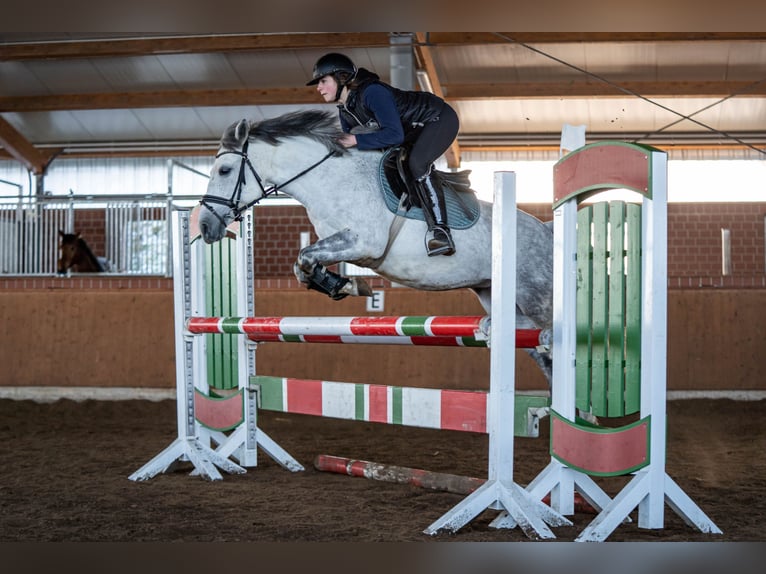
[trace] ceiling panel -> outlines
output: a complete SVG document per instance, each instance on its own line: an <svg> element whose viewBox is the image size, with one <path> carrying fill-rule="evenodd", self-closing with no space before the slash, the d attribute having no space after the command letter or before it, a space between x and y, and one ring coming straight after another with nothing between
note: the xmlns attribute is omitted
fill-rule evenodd
<svg viewBox="0 0 766 574"><path fill-rule="evenodd" d="M54 94L70 94L87 92L96 93L110 90L109 85L90 60L84 59L67 61L66 66L55 60L32 61L25 64L31 73L41 81L45 88L47 93Z"/></svg>
<svg viewBox="0 0 766 574"><path fill-rule="evenodd" d="M108 142L125 140L132 141L138 140L143 141L154 139L149 129L143 124L132 110L78 110L71 113L87 132L91 141Z"/></svg>
<svg viewBox="0 0 766 574"><path fill-rule="evenodd" d="M92 59L93 65L106 81L113 92L159 89L173 85L173 80L159 58L155 56L146 56L142 57Z"/></svg>
<svg viewBox="0 0 766 574"><path fill-rule="evenodd" d="M9 62L0 62L0 95L5 96L19 96L43 94L49 93L45 85L25 63L11 61Z"/></svg>
<svg viewBox="0 0 766 574"><path fill-rule="evenodd" d="M13 113L3 114L3 118L20 133L38 145L87 141L92 138L85 128L78 120L72 112L65 112L43 112Z"/></svg>

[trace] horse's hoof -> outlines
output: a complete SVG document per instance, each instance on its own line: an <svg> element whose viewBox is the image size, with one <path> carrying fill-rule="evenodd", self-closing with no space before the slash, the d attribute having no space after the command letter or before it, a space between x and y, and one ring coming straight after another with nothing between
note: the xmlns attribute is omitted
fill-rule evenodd
<svg viewBox="0 0 766 574"><path fill-rule="evenodd" d="M363 296L368 297L373 296L373 291L363 279L355 278L351 278L340 291L353 296Z"/></svg>
<svg viewBox="0 0 766 574"><path fill-rule="evenodd" d="M366 281L362 279L355 278L351 280L355 285L356 292L360 296L370 297L374 295L373 291Z"/></svg>
<svg viewBox="0 0 766 574"><path fill-rule="evenodd" d="M593 426L600 426L599 419L595 415L590 412L584 411L578 408L578 416L584 421L589 424Z"/></svg>
<svg viewBox="0 0 766 574"><path fill-rule="evenodd" d="M373 295L372 289L369 286L363 279L353 278L347 281L337 292L339 295L364 296L368 297Z"/></svg>

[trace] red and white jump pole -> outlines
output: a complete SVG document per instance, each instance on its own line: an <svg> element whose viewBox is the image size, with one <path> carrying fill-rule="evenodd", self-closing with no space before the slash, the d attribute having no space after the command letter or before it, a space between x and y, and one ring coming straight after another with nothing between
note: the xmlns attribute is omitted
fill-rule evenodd
<svg viewBox="0 0 766 574"><path fill-rule="evenodd" d="M249 339L259 342L280 342L388 344L438 346L486 347L489 330L489 316L386 316L330 317L294 316L290 317L190 317L185 324L190 334L214 333L247 335ZM516 348L533 348L546 344L550 332L533 329L516 330Z"/></svg>
<svg viewBox="0 0 766 574"><path fill-rule="evenodd" d="M371 480L416 486L431 490L442 491L464 495L468 495L485 483L485 479L452 474L435 472L395 465L390 465L369 461L352 459L330 455L317 455L313 462L314 468L319 471L366 478ZM579 493L575 493L574 508L576 512L596 514L595 510ZM546 504L550 504L550 496L546 495L542 500Z"/></svg>

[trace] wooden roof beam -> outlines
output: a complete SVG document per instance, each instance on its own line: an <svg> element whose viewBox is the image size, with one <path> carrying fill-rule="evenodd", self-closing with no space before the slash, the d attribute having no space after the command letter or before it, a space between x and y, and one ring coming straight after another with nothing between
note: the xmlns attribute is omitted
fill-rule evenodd
<svg viewBox="0 0 766 574"><path fill-rule="evenodd" d="M439 97L444 98L444 94L433 59L430 49L426 44L426 33L422 32L416 32L415 35L417 42L415 46L415 54L420 67L424 70L427 75L432 88L433 93ZM445 157L449 168L456 169L460 167L460 150L457 137L452 143L445 153Z"/></svg>
<svg viewBox="0 0 766 574"><path fill-rule="evenodd" d="M0 61L21 60L144 56L149 55L206 53L314 48L388 47L390 43L388 32L349 32L339 33L253 34L149 37L132 39L102 39L66 41L15 43L0 45Z"/></svg>
<svg viewBox="0 0 766 574"><path fill-rule="evenodd" d="M166 90L139 92L75 94L8 97L0 97L0 112L58 111L69 110L124 109L176 107L255 105L279 105L316 104L316 91L309 87L289 88L238 89Z"/></svg>
<svg viewBox="0 0 766 574"><path fill-rule="evenodd" d="M374 47L385 48L390 45L388 32L345 32L338 33L219 34L215 35L160 35L127 39L123 37L111 38L107 34L98 39L8 43L0 45L0 61L44 59L119 57L182 53L186 54L270 50L281 50L318 48L337 49L360 47ZM766 33L762 32L506 32L499 33L480 32L425 32L419 43L430 46L447 45L498 44L507 43L509 38L516 42L531 43L613 42L730 41L766 41Z"/></svg>
<svg viewBox="0 0 766 574"><path fill-rule="evenodd" d="M449 100L482 100L491 99L585 97L630 97L632 93L648 97L701 97L716 98L734 95L741 97L763 97L766 93L766 80L754 81L704 81L682 80L654 81L629 81L613 80L613 85L605 82L576 80L576 81L492 83L476 84L450 84L442 86Z"/></svg>
<svg viewBox="0 0 766 574"><path fill-rule="evenodd" d="M0 117L0 144L13 158L22 163L25 167L36 175L42 174L47 165L58 150L52 150L47 154L43 153L36 148L11 125L4 118Z"/></svg>
<svg viewBox="0 0 766 574"><path fill-rule="evenodd" d="M0 112L62 111L108 109L129 109L175 107L205 107L251 105L316 105L316 95L314 89L303 87L288 88L173 90L161 90L142 92L73 94L0 97ZM421 56L424 68L429 77L434 93L451 101L526 98L595 97L630 97L628 93L606 83L589 81L459 84L441 84L430 57ZM766 97L766 82L730 81L673 81L647 82L615 81L616 85L646 97L723 97L735 94L739 97Z"/></svg>

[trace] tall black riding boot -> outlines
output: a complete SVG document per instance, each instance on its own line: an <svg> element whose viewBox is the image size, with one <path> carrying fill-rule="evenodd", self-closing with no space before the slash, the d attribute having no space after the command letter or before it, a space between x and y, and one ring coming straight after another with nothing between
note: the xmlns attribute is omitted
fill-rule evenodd
<svg viewBox="0 0 766 574"><path fill-rule="evenodd" d="M447 221L447 213L443 191L436 185L429 174L417 180L416 184L418 188L428 227L425 240L428 256L444 255L449 257L455 253L455 247Z"/></svg>

